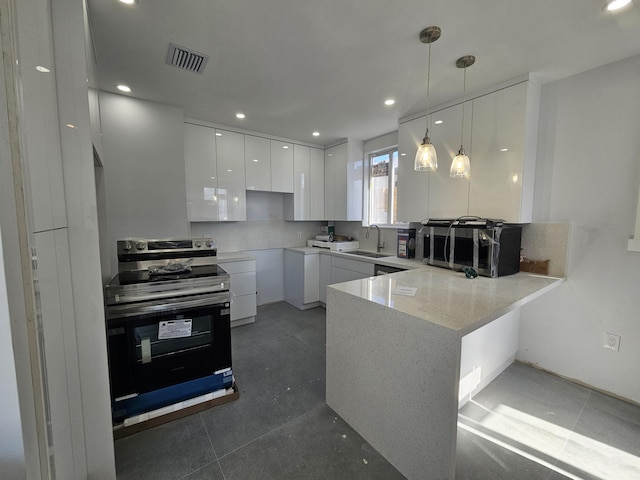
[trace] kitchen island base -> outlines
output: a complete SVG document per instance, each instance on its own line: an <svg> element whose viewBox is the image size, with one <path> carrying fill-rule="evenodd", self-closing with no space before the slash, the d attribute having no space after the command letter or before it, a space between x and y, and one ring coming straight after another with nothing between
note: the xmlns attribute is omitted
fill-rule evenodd
<svg viewBox="0 0 640 480"><path fill-rule="evenodd" d="M329 405L408 479L454 480L459 398L463 403L492 380L513 361L518 348L520 307L559 285L562 279L521 274L495 279L488 278L469 280L457 272L433 268L363 279L332 285L327 288L326 341L326 398ZM406 288L412 289L413 295L406 296Z"/></svg>
<svg viewBox="0 0 640 480"><path fill-rule="evenodd" d="M460 362L460 342L456 334L441 327L387 308L382 317L379 305L329 288L327 302L327 379L326 402L337 413L404 475L410 479L424 478L427 471L432 479L453 479L455 460L458 401L458 382Z"/></svg>

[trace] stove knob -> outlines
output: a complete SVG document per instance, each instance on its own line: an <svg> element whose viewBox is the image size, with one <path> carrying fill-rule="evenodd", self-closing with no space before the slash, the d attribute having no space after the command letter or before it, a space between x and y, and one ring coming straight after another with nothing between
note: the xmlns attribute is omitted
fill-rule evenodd
<svg viewBox="0 0 640 480"><path fill-rule="evenodd" d="M200 248L202 244L201 241L196 241L195 240L194 245L196 248Z"/></svg>
<svg viewBox="0 0 640 480"><path fill-rule="evenodd" d="M208 248L212 248L214 245L214 244L212 240L208 240L206 241L206 245Z"/></svg>
<svg viewBox="0 0 640 480"><path fill-rule="evenodd" d="M144 250L146 246L145 242L137 242L136 245L136 249L142 251L140 250Z"/></svg>
<svg viewBox="0 0 640 480"><path fill-rule="evenodd" d="M122 247L124 251L130 251L132 248L131 242L127 241L123 244L123 247Z"/></svg>

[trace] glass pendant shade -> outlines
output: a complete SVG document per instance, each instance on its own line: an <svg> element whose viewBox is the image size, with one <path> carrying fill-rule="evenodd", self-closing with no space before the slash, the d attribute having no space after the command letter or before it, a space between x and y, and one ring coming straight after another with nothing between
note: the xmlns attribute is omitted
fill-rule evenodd
<svg viewBox="0 0 640 480"><path fill-rule="evenodd" d="M458 153L454 158L451 165L450 170L450 178L470 178L470 161L463 148L461 148Z"/></svg>
<svg viewBox="0 0 640 480"><path fill-rule="evenodd" d="M419 171L435 171L437 168L437 154L434 146L430 143L430 139L426 136L416 153L414 165L414 170Z"/></svg>

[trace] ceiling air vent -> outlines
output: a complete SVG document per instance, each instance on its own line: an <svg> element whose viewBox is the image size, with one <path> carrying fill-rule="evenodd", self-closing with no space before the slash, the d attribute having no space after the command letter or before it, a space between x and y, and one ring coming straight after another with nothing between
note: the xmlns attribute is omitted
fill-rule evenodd
<svg viewBox="0 0 640 480"><path fill-rule="evenodd" d="M166 63L175 67L197 73L202 73L207 63L209 57L205 55L183 47L170 43Z"/></svg>

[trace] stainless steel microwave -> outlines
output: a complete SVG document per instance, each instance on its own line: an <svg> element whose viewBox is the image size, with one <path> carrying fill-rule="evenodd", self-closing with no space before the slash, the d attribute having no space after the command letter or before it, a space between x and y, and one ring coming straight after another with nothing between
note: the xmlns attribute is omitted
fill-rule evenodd
<svg viewBox="0 0 640 480"><path fill-rule="evenodd" d="M424 235L424 263L456 270L461 270L465 267L473 267L479 275L493 278L513 274L519 272L521 237L522 229L520 225L506 224L502 221L490 219L482 219L475 217L463 217L455 220L447 219L442 220L431 219L424 224L422 231Z"/></svg>

